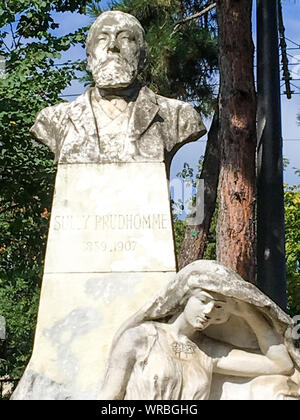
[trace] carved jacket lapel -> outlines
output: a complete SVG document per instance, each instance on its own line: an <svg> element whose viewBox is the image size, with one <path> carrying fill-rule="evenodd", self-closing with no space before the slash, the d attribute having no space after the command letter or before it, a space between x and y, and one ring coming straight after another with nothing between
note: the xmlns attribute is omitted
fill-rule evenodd
<svg viewBox="0 0 300 420"><path fill-rule="evenodd" d="M93 146L99 153L99 143L102 140L98 138L98 133L96 123L91 104L91 88L73 102L70 106L69 113L69 117L73 124L77 132L78 137L76 142L78 146L88 147L90 151ZM157 103L155 94L151 90L144 86L140 91L133 108L132 114L128 129L128 136L130 140L138 142L141 137L147 130L150 125L153 121L159 110Z"/></svg>
<svg viewBox="0 0 300 420"><path fill-rule="evenodd" d="M91 162L97 162L99 159L100 150L99 146L99 142L96 124L90 100L91 88L72 103L71 102L68 114L69 122L68 134L65 139L62 149L61 158L63 160L65 156L69 156L66 161L70 161L70 156L73 156L74 161ZM73 126L73 131L70 125L70 122ZM74 148L78 151L74 154Z"/></svg>
<svg viewBox="0 0 300 420"><path fill-rule="evenodd" d="M159 110L157 103L155 94L147 87L143 87L140 91L135 103L131 120L130 127L130 135L138 140L145 132L153 121Z"/></svg>
<svg viewBox="0 0 300 420"><path fill-rule="evenodd" d="M76 129L80 134L85 133L85 135L92 136L97 135L97 131L96 124L94 116L92 109L90 95L91 93L91 89L88 89L85 93L77 98L71 105L69 113L69 117L73 123Z"/></svg>

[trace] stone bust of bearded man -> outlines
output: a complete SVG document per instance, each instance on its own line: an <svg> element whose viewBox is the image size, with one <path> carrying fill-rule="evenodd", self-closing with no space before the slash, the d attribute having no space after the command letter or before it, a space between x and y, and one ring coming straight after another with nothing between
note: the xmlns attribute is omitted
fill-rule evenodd
<svg viewBox="0 0 300 420"><path fill-rule="evenodd" d="M86 44L89 65L95 84L73 102L65 102L46 108L40 112L31 131L39 141L48 146L54 153L56 162L63 164L83 163L146 162L169 162L177 150L185 143L199 139L206 131L199 115L191 105L178 100L166 98L156 94L138 81L138 76L148 60L148 52L143 28L137 19L131 15L117 11L109 11L101 14L91 27Z"/></svg>

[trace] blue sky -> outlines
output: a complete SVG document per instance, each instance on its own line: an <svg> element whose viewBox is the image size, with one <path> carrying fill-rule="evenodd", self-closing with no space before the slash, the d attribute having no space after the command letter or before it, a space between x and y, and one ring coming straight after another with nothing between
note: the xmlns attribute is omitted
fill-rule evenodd
<svg viewBox="0 0 300 420"><path fill-rule="evenodd" d="M300 168L300 128L297 123L297 114L300 113L300 80L292 80L291 83L293 84L292 88L295 93L289 101L286 96L282 96L282 130L284 142L284 148L283 152L285 157L289 159L291 163L291 168L286 171L285 181L290 184L299 183L300 178L294 175L293 172L292 167ZM300 17L300 0L285 0L283 4L284 24L285 22L287 44L290 63L290 68L292 79L300 79L300 27L299 23ZM289 48L297 48L292 50Z"/></svg>

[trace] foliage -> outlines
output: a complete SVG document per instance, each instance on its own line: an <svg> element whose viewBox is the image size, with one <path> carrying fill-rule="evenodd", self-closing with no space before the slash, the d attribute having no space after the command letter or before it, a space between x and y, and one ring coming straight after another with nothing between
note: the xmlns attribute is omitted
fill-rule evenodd
<svg viewBox="0 0 300 420"><path fill-rule="evenodd" d="M33 336L39 297L39 285L36 278L37 272L34 267L33 269L20 273L19 276L14 278L2 276L0 283L0 292L1 312L5 316L7 327L7 344L6 360L0 360L0 367L1 377L5 373L9 373L9 376L14 379L19 377L27 361L32 348Z"/></svg>
<svg viewBox="0 0 300 420"><path fill-rule="evenodd" d="M286 247L287 284L288 304L288 311L291 316L300 315L300 184L292 186L286 185L284 194L285 206ZM218 208L216 207L209 233L204 259L216 259L216 231ZM185 219L179 219L176 215L176 211L172 211L175 215L174 226L176 250L178 255L184 238L186 223ZM194 169L190 167L188 163L185 163L181 172L176 175L183 180L189 179L195 186L196 180L200 175L202 164L202 159L200 159L197 167L196 176ZM173 209L179 209L184 210L184 206L182 202L173 204ZM289 162L286 158L285 163L285 167L289 166ZM299 170L295 168L295 173L299 175Z"/></svg>
<svg viewBox="0 0 300 420"><path fill-rule="evenodd" d="M212 221L207 241L206 248L204 256L204 259L209 260L216 260L216 232L217 214L217 210L216 210ZM180 251L184 238L186 226L186 221L176 218L173 222L174 231L175 245L176 255L178 255Z"/></svg>
<svg viewBox="0 0 300 420"><path fill-rule="evenodd" d="M289 311L292 316L300 314L300 185L296 186L286 186L285 191L285 210L286 232L286 250L287 272L288 305Z"/></svg>
<svg viewBox="0 0 300 420"><path fill-rule="evenodd" d="M212 106L215 100L214 91L214 72L217 66L217 45L215 16L213 12L204 18L191 20L187 23L176 26L180 20L200 10L200 9L209 2L200 0L196 1L164 0L121 0L112 2L112 8L131 14L137 17L145 29L151 60L141 77L146 84L157 93L167 97L172 97L187 101L192 101L198 110L207 115L211 112ZM99 2L95 1L90 3L89 10L90 15L95 17L102 12Z"/></svg>
<svg viewBox="0 0 300 420"><path fill-rule="evenodd" d="M78 67L69 63L61 66L55 65L55 60L72 46L84 41L85 28L81 29L72 34L56 36L55 31L58 27L55 18L58 13L71 12L84 12L86 1L65 0L47 1L12 0L0 2L0 55L6 60L5 73L0 79L0 215L0 314L6 317L8 340L6 364L0 365L0 377L7 373L11 376L19 376L30 353L35 322L46 239L55 172L51 154L46 147L40 146L35 142L29 132L38 111L47 106L61 101L59 96L62 90L69 85Z"/></svg>
<svg viewBox="0 0 300 420"><path fill-rule="evenodd" d="M174 222L173 225L174 225L175 247L177 255L179 254L184 238L186 226L186 219L180 219L178 214L189 214L191 206L195 206L196 195L193 195L190 202L184 202L180 201L176 202L172 201L172 210ZM183 181L191 183L195 192L196 190L197 182L200 178L202 167L203 160L203 156L201 156L197 164L196 172L188 163L184 163L182 171L177 174L177 177ZM217 218L218 210L216 205L216 209L213 217L208 235L204 259L211 260L216 260L216 232Z"/></svg>
<svg viewBox="0 0 300 420"><path fill-rule="evenodd" d="M180 251L181 246L183 242L185 233L186 225L185 221L177 218L173 221L174 234L175 246L176 255L178 255Z"/></svg>

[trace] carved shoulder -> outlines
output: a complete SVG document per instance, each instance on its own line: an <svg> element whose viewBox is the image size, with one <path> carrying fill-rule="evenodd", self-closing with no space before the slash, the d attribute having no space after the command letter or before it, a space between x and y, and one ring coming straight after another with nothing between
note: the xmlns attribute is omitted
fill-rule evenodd
<svg viewBox="0 0 300 420"><path fill-rule="evenodd" d="M148 339L150 335L156 334L155 328L149 323L145 323L138 326L129 329L125 331L122 335L119 340L118 346L120 345L124 349L140 349L147 345Z"/></svg>
<svg viewBox="0 0 300 420"><path fill-rule="evenodd" d="M165 141L165 148L169 153L175 146L176 151L184 144L188 142L197 140L206 133L206 129L202 121L200 114L195 110L193 106L188 103L174 99L167 98L157 95L157 100L160 110L160 114L167 126L168 132Z"/></svg>
<svg viewBox="0 0 300 420"><path fill-rule="evenodd" d="M70 102L66 102L51 106L44 109L39 113L33 126L30 131L33 133L37 140L49 147L55 155L55 160L57 160L59 149L60 142L62 141L62 137L61 130L66 128L66 121L65 121L68 117L68 111L70 106Z"/></svg>

